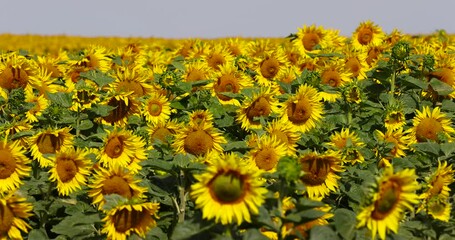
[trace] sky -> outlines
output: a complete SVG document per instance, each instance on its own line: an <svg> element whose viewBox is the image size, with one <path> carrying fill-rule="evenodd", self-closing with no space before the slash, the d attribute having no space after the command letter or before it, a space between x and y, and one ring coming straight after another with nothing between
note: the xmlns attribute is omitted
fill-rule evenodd
<svg viewBox="0 0 455 240"><path fill-rule="evenodd" d="M455 35L455 0L378 0L374 1L364 0L315 0L311 1L299 0L180 0L64 0L8 0L2 3L2 10L0 14L0 33L54 35L97 36L183 38L253 37L284 37L296 32L305 25L315 25L330 29L339 30L341 35L350 36L361 22L370 20L381 27L388 34L395 28L406 34L428 34L442 29Z"/></svg>

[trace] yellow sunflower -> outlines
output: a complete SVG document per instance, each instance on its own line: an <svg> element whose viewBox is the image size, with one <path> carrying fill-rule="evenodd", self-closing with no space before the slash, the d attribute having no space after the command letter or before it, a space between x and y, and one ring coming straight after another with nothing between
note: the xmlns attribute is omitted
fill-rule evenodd
<svg viewBox="0 0 455 240"><path fill-rule="evenodd" d="M270 51L266 51L261 54L253 59L253 66L256 66L252 69L258 74L255 75L255 79L258 84L262 86L269 87L276 84L276 77L290 65L286 58L286 56L282 48L276 48Z"/></svg>
<svg viewBox="0 0 455 240"><path fill-rule="evenodd" d="M451 136L455 131L452 127L451 119L446 116L446 114L442 113L439 107L435 107L432 111L428 106L424 106L422 111L416 110L416 116L412 119L413 126L408 130L410 134L411 139L411 143L419 142L434 141L438 142L440 139L440 137L446 137L450 142L452 138Z"/></svg>
<svg viewBox="0 0 455 240"><path fill-rule="evenodd" d="M0 195L0 239L23 239L21 232L28 233L28 230L32 227L25 221L34 214L32 214L33 207L31 203L26 202L25 198L10 193L4 196Z"/></svg>
<svg viewBox="0 0 455 240"><path fill-rule="evenodd" d="M68 58L67 62L67 66L66 78L67 78L76 83L80 80L80 73L90 71L88 70L93 70L97 69L103 72L110 70L111 64L111 60L108 56L107 50L105 47L98 45L91 45L86 48L78 55L72 55Z"/></svg>
<svg viewBox="0 0 455 240"><path fill-rule="evenodd" d="M306 222L302 224L295 225L291 223L286 224L285 228L287 233L286 235L295 235L299 232L299 235L304 237L305 240L309 237L309 233L312 228L316 226L324 226L329 224L328 219L332 218L335 215L332 213L330 213L331 209L331 207L327 205L322 206L314 209L324 213L324 215L308 222Z"/></svg>
<svg viewBox="0 0 455 240"><path fill-rule="evenodd" d="M405 169L394 174L393 166L386 168L377 182L377 187L371 198L369 205L363 207L357 217L357 228L366 226L372 233L372 239L375 239L377 233L380 239L385 239L388 231L390 230L395 233L397 233L399 226L399 222L403 219L405 210L414 211L414 205L419 204L419 196L414 192L420 188L420 187L416 179L415 169Z"/></svg>
<svg viewBox="0 0 455 240"><path fill-rule="evenodd" d="M24 88L29 82L30 76L34 76L37 72L37 65L35 61L30 60L16 52L12 52L10 53L2 54L2 61L0 61L0 87L9 90L19 88Z"/></svg>
<svg viewBox="0 0 455 240"><path fill-rule="evenodd" d="M240 106L240 104L238 100L222 94L222 93L226 92L235 93L240 93L242 89L253 86L253 83L250 77L243 72L238 70L233 64L226 64L219 67L219 71L214 71L212 76L209 78L214 80L214 82L208 84L207 88L211 89L212 95L217 97L221 104L230 104Z"/></svg>
<svg viewBox="0 0 455 240"><path fill-rule="evenodd" d="M214 70L220 70L220 67L224 65L232 65L234 62L234 57L231 55L229 50L224 46L220 44L211 44L211 45L206 53L202 55L202 58L207 62L208 66Z"/></svg>
<svg viewBox="0 0 455 240"><path fill-rule="evenodd" d="M406 123L406 119L403 110L400 106L389 106L391 107L387 107L384 122L386 128L391 130L395 130L403 127Z"/></svg>
<svg viewBox="0 0 455 240"><path fill-rule="evenodd" d="M385 37L385 35L381 28L377 25L371 21L367 21L361 22L354 32L353 33L351 38L352 42L351 41L352 46L356 49L360 49L364 48L369 45L374 46L380 46L382 43Z"/></svg>
<svg viewBox="0 0 455 240"><path fill-rule="evenodd" d="M21 132L28 131L32 131L30 130L34 127L25 119L18 121L13 121L6 123L2 124L2 126L0 126L0 136L5 138L9 138L9 137ZM19 146L23 147L25 149L29 149L29 137L27 136L22 136L24 137L16 138L12 141L15 142L19 142Z"/></svg>
<svg viewBox="0 0 455 240"><path fill-rule="evenodd" d="M29 165L31 161L25 154L25 150L23 150L18 141L14 142L8 142L6 138L0 141L0 195L6 192L12 191L19 188L23 183L21 179L25 177L28 177L31 171L31 167Z"/></svg>
<svg viewBox="0 0 455 240"><path fill-rule="evenodd" d="M164 142L165 142L167 138L170 138L174 136L181 128L180 124L174 119L163 122L159 122L155 124L149 124L148 131L150 138L150 143L154 143L157 140Z"/></svg>
<svg viewBox="0 0 455 240"><path fill-rule="evenodd" d="M321 26L317 26L315 25L307 26L306 25L301 28L298 28L298 32L296 33L297 37L294 41L294 46L300 51L302 55L306 55L308 53L317 53L321 48L325 48L327 45L327 38L326 40L327 31Z"/></svg>
<svg viewBox="0 0 455 240"><path fill-rule="evenodd" d="M225 139L221 132L210 124L206 122L204 124L196 125L188 125L179 131L176 135L173 144L176 153L181 153L190 154L194 155L198 157L202 156L206 156L214 154L219 154L223 152L222 144L226 143Z"/></svg>
<svg viewBox="0 0 455 240"><path fill-rule="evenodd" d="M88 191L88 195L93 199L92 202L93 205L97 205L99 210L102 210L105 203L105 199L104 196L111 194L117 194L124 197L128 199L137 198L143 198L147 188L139 186L140 180L135 178L134 175L124 169L125 168L114 167L110 169L106 169L102 167L95 171L93 179L89 185L90 190Z"/></svg>
<svg viewBox="0 0 455 240"><path fill-rule="evenodd" d="M341 165L342 164L340 158L335 154L329 152L324 154L320 155L316 153L309 153L304 155L299 158L299 162L302 170L304 174L300 179L305 184L306 193L310 199L319 199L324 197L337 190L338 186L338 179L340 179L340 176L336 175L340 172L344 171Z"/></svg>
<svg viewBox="0 0 455 240"><path fill-rule="evenodd" d="M58 90L62 87L55 83L56 79L51 77L51 73L47 72L47 69L39 68L38 68L34 75L30 76L29 79L29 84L26 86L30 86L32 87L39 92L39 95L46 95L47 97L47 93L53 93L58 92Z"/></svg>
<svg viewBox="0 0 455 240"><path fill-rule="evenodd" d="M374 133L376 136L378 140L388 143L392 143L393 147L390 151L390 157L385 157L389 160L392 158L398 158L406 156L405 152L408 148L409 143L410 139L408 135L404 132L402 128L398 128L400 129L393 130L389 129L384 133L378 130L375 130Z"/></svg>
<svg viewBox="0 0 455 240"><path fill-rule="evenodd" d="M287 152L287 149L283 142L279 141L275 136L265 135L261 135L257 140L255 146L251 148L245 157L249 160L253 167L253 168L258 169L269 172L273 172L276 171L276 167L281 157L285 156Z"/></svg>
<svg viewBox="0 0 455 240"><path fill-rule="evenodd" d="M137 234L140 238L145 238L146 233L152 228L156 226L156 219L159 218L157 214L159 207L159 203L149 202L142 203L129 203L121 204L107 211L106 216L101 220L104 222L104 226L101 232L107 234L108 239L117 240L126 240L132 233Z"/></svg>
<svg viewBox="0 0 455 240"><path fill-rule="evenodd" d="M44 168L52 165L53 161L45 154L55 154L59 151L64 151L68 148L73 147L73 142L74 136L70 133L71 129L69 128L53 129L49 128L40 131L30 138L31 152L32 157L39 162L40 167Z"/></svg>
<svg viewBox="0 0 455 240"><path fill-rule="evenodd" d="M360 163L364 161L364 156L360 153L359 149L365 146L365 143L362 142L355 132L351 132L349 128L344 128L339 132L333 133L330 137L330 142L326 144L331 148L330 151L334 151L339 153L344 163L352 163L350 164Z"/></svg>
<svg viewBox="0 0 455 240"><path fill-rule="evenodd" d="M274 120L268 124L265 130L271 136L275 136L278 141L283 142L287 149L287 155L291 155L291 156L296 154L297 141L300 139L300 134L294 129L290 123L281 123L276 120Z"/></svg>
<svg viewBox="0 0 455 240"><path fill-rule="evenodd" d="M107 136L103 140L103 147L101 147L97 156L102 166L108 169L117 168L126 168L133 174L137 172L143 168L138 164L147 158L145 143L141 137L135 135L129 130L116 128L111 131L105 130L107 132Z"/></svg>
<svg viewBox="0 0 455 240"><path fill-rule="evenodd" d="M189 124L193 126L202 126L205 124L213 125L213 114L208 110L196 110L190 113L189 114Z"/></svg>
<svg viewBox="0 0 455 240"><path fill-rule="evenodd" d="M357 50L352 47L350 44L343 48L343 54L345 55L344 62L344 68L353 75L351 76L359 80L363 80L367 78L366 74L370 69L366 61L368 54L366 50L366 49Z"/></svg>
<svg viewBox="0 0 455 240"><path fill-rule="evenodd" d="M109 90L107 98L103 104L109 106L114 107L114 109L110 111L108 115L101 118L101 123L109 125L114 125L122 127L127 124L128 117L134 115L138 115L140 111L140 104L133 95L133 92L126 93L124 92L117 92L114 90Z"/></svg>
<svg viewBox="0 0 455 240"><path fill-rule="evenodd" d="M232 56L236 57L247 54L246 53L246 49L245 51L247 41L241 38L235 37L237 38L232 37L223 40L222 43L228 50Z"/></svg>
<svg viewBox="0 0 455 240"><path fill-rule="evenodd" d="M213 73L213 70L208 66L207 62L203 61L185 61L185 71L182 75L182 77L183 81L191 83L194 82L204 80L208 80ZM201 87L193 87L193 91L195 91L201 89Z"/></svg>
<svg viewBox="0 0 455 240"><path fill-rule="evenodd" d="M170 106L170 102L166 97L158 93L152 93L148 95L147 95L145 100L142 105L142 115L145 116L146 121L150 123L155 124L161 121L163 122L168 120L170 117L172 110Z"/></svg>
<svg viewBox="0 0 455 240"><path fill-rule="evenodd" d="M321 83L329 86L336 89L350 82L351 82L352 74L344 68L343 62L339 60L334 60L330 61L326 61L324 65L320 67L321 77ZM338 91L333 93L331 92L321 92L320 94L322 98L326 101L330 102L334 102L341 96Z"/></svg>
<svg viewBox="0 0 455 240"><path fill-rule="evenodd" d="M62 151L58 151L54 157L52 157L53 164L51 169L49 171L50 175L49 180L53 182L57 182L57 189L60 195L67 196L72 193L76 191L86 184L88 175L91 173L89 169L93 166L90 160L87 156L88 152L84 150L80 149L75 149L72 147Z"/></svg>
<svg viewBox="0 0 455 240"><path fill-rule="evenodd" d="M73 84L68 84L71 86L67 89L74 94L72 94L72 105L70 109L70 110L75 111L82 111L86 109L91 109L92 105L96 105L100 100L100 93L99 93L97 84L91 81L84 81L83 85L78 85L78 88L77 86Z"/></svg>
<svg viewBox="0 0 455 240"><path fill-rule="evenodd" d="M285 102L284 106L284 110L280 121L289 122L296 130L300 132L305 133L314 128L315 128L317 123L322 120L323 109L323 105L321 101L321 97L319 92L314 88L306 84L304 84L299 87L298 91Z"/></svg>
<svg viewBox="0 0 455 240"><path fill-rule="evenodd" d="M434 57L435 62L434 66L434 70L429 72L426 76L429 82L433 78L437 79L445 83L453 89L451 90L455 89L455 58L452 53L451 55L445 51L430 52ZM437 93L430 84L427 90L423 91L422 94L423 96L432 100L440 100L446 98L455 99L455 91L453 91L446 96L442 96Z"/></svg>
<svg viewBox="0 0 455 240"><path fill-rule="evenodd" d="M121 67L117 69L114 76L115 80L112 84L112 88L117 92L133 92L133 96L140 97L149 94L153 87L149 84L147 82L150 77L149 75L149 71L146 71L141 65L136 65L131 67Z"/></svg>
<svg viewBox="0 0 455 240"><path fill-rule="evenodd" d="M25 102L34 104L35 105L24 114L26 114L26 118L29 123L38 122L38 118L36 117L40 117L44 111L49 105L49 100L45 98L45 95L40 95L36 96L33 92L33 91L29 85L28 85L25 90Z"/></svg>
<svg viewBox="0 0 455 240"><path fill-rule="evenodd" d="M190 196L194 201L197 208L202 209L203 218L208 220L215 219L215 222L225 225L235 223L239 225L244 221L251 222L251 215L256 215L259 211L259 207L265 200L265 196L267 189L263 187L263 183L260 177L261 172L247 167L238 156L232 153L222 154L217 158L215 158L212 164L202 173L194 175L197 182L191 185Z"/></svg>
<svg viewBox="0 0 455 240"><path fill-rule="evenodd" d="M251 98L247 97L242 103L242 105L237 111L237 115L236 120L240 123L242 128L246 130L257 129L263 128L260 121L254 118L262 117L266 118L275 114L282 115L280 109L281 111L280 105L276 97L279 93L276 89L266 88L259 88L259 92L253 93L253 96Z"/></svg>

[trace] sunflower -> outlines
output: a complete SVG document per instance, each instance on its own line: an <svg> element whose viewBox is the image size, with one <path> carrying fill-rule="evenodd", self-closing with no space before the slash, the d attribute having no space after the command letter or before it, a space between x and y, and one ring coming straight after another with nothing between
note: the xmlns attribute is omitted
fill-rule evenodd
<svg viewBox="0 0 455 240"><path fill-rule="evenodd" d="M155 124L149 124L148 131L150 138L150 143L154 143L157 140L164 142L169 138L173 137L181 128L180 124L174 119L170 120L168 120L164 122L159 122Z"/></svg>
<svg viewBox="0 0 455 240"><path fill-rule="evenodd" d="M4 196L0 195L0 239L23 239L21 232L27 233L31 226L25 221L33 215L32 212L33 207L31 203L26 202L25 198L10 193Z"/></svg>
<svg viewBox="0 0 455 240"><path fill-rule="evenodd" d="M305 184L306 193L310 199L317 199L325 197L338 188L338 179L340 179L340 176L336 175L340 172L344 171L341 165L341 160L337 155L333 153L327 152L327 153L320 155L316 153L309 153L299 157L299 162L302 170L304 174L300 179Z"/></svg>
<svg viewBox="0 0 455 240"><path fill-rule="evenodd" d="M388 107L387 107L385 116L384 121L385 126L387 129L394 130L401 128L406 124L406 119L403 110L404 109L400 106L390 106Z"/></svg>
<svg viewBox="0 0 455 240"><path fill-rule="evenodd" d="M331 61L325 61L325 64L320 68L321 76L321 83L329 86L338 90L338 88L352 81L351 80L352 74L344 68L343 62L339 60L333 60ZM326 101L331 102L335 102L340 96L340 92L321 92L321 97Z"/></svg>
<svg viewBox="0 0 455 240"><path fill-rule="evenodd" d="M220 70L221 65L232 65L234 62L234 57L231 55L229 50L224 46L220 44L214 44L209 47L207 53L206 53L202 55L203 59L207 62L208 66L214 70Z"/></svg>
<svg viewBox="0 0 455 240"><path fill-rule="evenodd" d="M141 97L150 93L152 89L151 85L146 82L150 78L149 71L147 71L140 65L135 65L131 67L119 67L116 71L114 76L115 80L112 84L112 88L117 92L133 92L132 96Z"/></svg>
<svg viewBox="0 0 455 240"><path fill-rule="evenodd" d="M247 167L238 156L232 153L222 154L212 162L203 173L193 175L197 182L191 185L190 196L194 201L197 208L202 209L203 218L208 220L215 219L215 222L225 225L235 223L239 225L244 221L251 222L251 215L258 214L260 205L265 201L266 188L262 187L263 182L260 177L262 172Z"/></svg>
<svg viewBox="0 0 455 240"><path fill-rule="evenodd" d="M418 209L425 211L436 219L443 221L448 221L450 217L450 213L451 205L449 202L450 194L450 190L449 185L453 183L455 180L454 178L455 170L452 169L452 165L448 165L446 161L438 161L438 168L435 172L425 179L426 181L426 188L425 192L420 195L420 198L423 199L422 204Z"/></svg>
<svg viewBox="0 0 455 240"><path fill-rule="evenodd" d="M42 56L37 56L36 61L40 69L45 70L42 72L46 72L49 73L51 78L58 78L63 77L63 74L66 70L63 64L59 63L62 62L67 59L65 59L65 55L64 55L60 53L58 55L54 56L50 55Z"/></svg>
<svg viewBox="0 0 455 240"><path fill-rule="evenodd" d="M327 31L321 26L314 26L316 25L306 26L306 25L301 28L298 28L298 32L296 33L297 37L294 41L294 46L300 51L302 55L306 55L308 53L317 53L319 49L327 47L327 38L326 40Z"/></svg>
<svg viewBox="0 0 455 240"><path fill-rule="evenodd" d="M126 93L124 92L117 92L112 89L107 93L108 97L103 104L109 106L114 107L114 109L110 111L108 115L101 118L101 123L109 125L114 125L122 127L126 125L129 116L135 115L139 114L140 110L140 104L133 95L133 92Z"/></svg>
<svg viewBox="0 0 455 240"><path fill-rule="evenodd" d="M400 129L393 130L389 129L384 133L378 130L375 130L374 133L376 135L377 139L384 142L393 144L393 146L391 150L390 151L390 155L389 159L392 158L398 158L406 156L405 152L408 148L410 138L407 135L403 130L402 128L398 128Z"/></svg>
<svg viewBox="0 0 455 240"><path fill-rule="evenodd" d="M9 90L19 88L24 88L29 82L31 76L37 75L37 65L35 61L27 59L25 56L19 55L15 51L10 53L2 54L2 61L0 61L0 87Z"/></svg>
<svg viewBox="0 0 455 240"><path fill-rule="evenodd" d="M245 157L248 159L253 166L253 168L258 169L269 172L276 172L276 167L281 157L285 156L287 152L287 149L283 142L279 141L275 136L265 135L261 135L257 140L255 146L251 148Z"/></svg>
<svg viewBox="0 0 455 240"><path fill-rule="evenodd" d="M281 119L284 122L288 122L298 131L304 133L316 127L317 123L322 120L323 106L319 92L314 88L306 84L302 84L299 88L297 92L286 101L283 113Z"/></svg>
<svg viewBox="0 0 455 240"><path fill-rule="evenodd" d="M415 169L405 169L394 174L393 166L390 167L386 168L377 182L377 187L371 198L371 203L368 205L363 207L357 217L357 228L365 226L372 231L372 239L374 239L378 233L381 239L385 239L388 231L390 230L395 233L397 233L399 226L399 222L403 219L405 210L407 209L413 211L415 205L419 203L419 196L414 192L420 188L420 187L416 179Z"/></svg>
<svg viewBox="0 0 455 240"><path fill-rule="evenodd" d="M226 64L219 67L219 71L214 71L212 76L209 78L214 80L214 82L208 84L207 87L212 90L212 95L217 97L221 104L230 104L240 106L239 100L230 97L223 94L225 92L236 93L240 93L242 89L254 86L251 78L242 71L237 70L237 68L232 64Z"/></svg>
<svg viewBox="0 0 455 240"><path fill-rule="evenodd" d="M44 168L50 166L54 162L45 154L55 154L59 151L64 151L68 148L73 147L73 140L74 136L70 133L71 129L69 128L54 129L48 128L40 131L30 138L31 152L32 157L39 162L40 167Z"/></svg>
<svg viewBox="0 0 455 240"><path fill-rule="evenodd" d="M133 233L137 234L140 238L145 238L146 233L152 228L156 226L156 219L159 218L157 214L159 207L159 203L149 202L142 203L127 203L121 204L107 211L106 216L102 220L104 223L104 227L101 232L107 234L108 239L117 240L126 240Z"/></svg>
<svg viewBox="0 0 455 240"><path fill-rule="evenodd" d="M152 93L148 95L147 95L142 107L142 115L144 115L147 122L154 124L155 124L161 121L167 121L170 117L172 110L170 106L170 101L164 96L158 93Z"/></svg>
<svg viewBox="0 0 455 240"><path fill-rule="evenodd" d="M189 114L189 124L193 126L203 126L204 124L208 124L213 126L213 114L208 110L195 110Z"/></svg>
<svg viewBox="0 0 455 240"><path fill-rule="evenodd" d="M329 224L328 219L332 218L335 214L331 213L330 214L331 208L328 204L314 209L316 210L324 213L322 216L310 221L306 222L302 224L294 225L293 223L289 223L285 226L287 234L286 235L295 235L299 234L299 236L303 236L306 240L309 236L310 231L313 227L318 226L324 226Z"/></svg>
<svg viewBox="0 0 455 240"><path fill-rule="evenodd" d="M435 107L432 111L428 106L424 106L422 111L416 110L417 115L412 120L414 126L408 129L411 137L411 143L419 142L434 141L439 142L441 137L451 140L451 136L455 131L452 127L450 118L447 117L443 112L442 114L439 107Z"/></svg>
<svg viewBox="0 0 455 240"><path fill-rule="evenodd" d="M8 142L6 138L0 142L0 195L6 192L12 191L20 187L23 183L21 179L28 176L31 171L31 167L29 165L32 161L26 157L25 152L20 145L18 141L14 142Z"/></svg>
<svg viewBox="0 0 455 240"><path fill-rule="evenodd" d="M364 48L369 45L374 46L380 46L382 43L385 37L385 35L381 28L377 25L371 21L364 21L366 22L361 22L354 32L353 33L351 38L352 42L351 41L352 46L356 49L360 49Z"/></svg>
<svg viewBox="0 0 455 240"><path fill-rule="evenodd" d="M231 37L231 38L224 39L221 44L225 46L228 50L232 56L236 57L247 54L246 53L246 49L245 51L247 41L241 38L236 37L236 38Z"/></svg>
<svg viewBox="0 0 455 240"><path fill-rule="evenodd" d="M248 97L242 102L242 106L237 110L237 122L241 123L241 127L246 130L256 129L260 129L263 127L260 121L255 118L262 117L268 118L274 114L282 115L280 113L280 107L278 99L274 97L280 93L276 90L272 90L271 88L266 88L262 87L264 88L260 88L259 92L253 94L251 98Z"/></svg>
<svg viewBox="0 0 455 240"><path fill-rule="evenodd" d="M434 65L434 70L427 73L426 77L429 81L434 78L439 80L445 83L453 89L451 90L455 89L455 57L451 54L444 51L436 51L435 53L431 52L432 55L434 55L435 64ZM423 96L430 99L434 101L434 102L446 98L455 99L455 91L453 91L446 96L442 96L437 93L430 85L426 91L422 92Z"/></svg>
<svg viewBox="0 0 455 240"><path fill-rule="evenodd" d="M26 118L29 123L38 122L38 117L42 116L43 111L50 105L49 100L45 98L45 95L41 95L37 96L33 93L33 91L29 85L25 88L25 102L34 104L35 105L24 114L26 114Z"/></svg>
<svg viewBox="0 0 455 240"><path fill-rule="evenodd" d="M287 150L287 155L291 155L291 156L296 154L297 141L300 139L300 135L295 130L290 123L281 123L276 120L271 121L273 122L269 122L265 130L271 136L275 136L276 139L281 142L286 146Z"/></svg>
<svg viewBox="0 0 455 240"><path fill-rule="evenodd" d="M58 151L54 157L52 157L53 164L51 169L49 171L49 180L53 182L57 182L57 189L60 195L67 196L72 193L79 189L86 184L87 178L90 173L90 169L92 166L90 159L89 160L87 156L88 152L84 150L80 149L75 149L72 147L62 151Z"/></svg>
<svg viewBox="0 0 455 240"><path fill-rule="evenodd" d="M137 198L143 198L147 188L139 186L140 180L135 178L133 174L127 171L124 168L114 167L110 169L100 168L96 171L92 181L89 187L88 195L93 199L92 202L93 205L97 205L99 210L102 210L105 203L104 196L111 194L117 194L124 197L128 199Z"/></svg>
<svg viewBox="0 0 455 240"><path fill-rule="evenodd" d="M341 156L343 163L352 163L350 164L360 163L364 161L364 156L360 153L359 149L365 146L365 143L362 142L355 132L351 132L348 128L344 128L339 132L333 133L330 137L330 142L326 144L332 149L328 150L338 152Z"/></svg>
<svg viewBox="0 0 455 240"><path fill-rule="evenodd" d="M286 58L286 56L282 48L276 48L270 51L266 51L261 54L253 59L253 63L254 68L253 69L257 74L254 76L256 81L259 85L269 87L276 84L276 77L290 65Z"/></svg>
<svg viewBox="0 0 455 240"><path fill-rule="evenodd" d="M99 150L98 157L99 161L102 165L108 169L116 168L118 167L122 168L126 168L133 174L137 172L142 168L139 163L147 158L147 155L145 151L145 143L140 137L135 135L129 130L115 128L111 131L107 130L106 129L107 135L103 140L103 147Z"/></svg>
<svg viewBox="0 0 455 240"><path fill-rule="evenodd" d="M3 134L0 134L1 137L8 138L17 134L21 132L32 131L30 130L34 127L29 123L25 119L18 121L13 121L5 123L0 126L0 132ZM19 142L19 146L23 147L24 149L28 149L29 147L29 137L27 136L22 136L24 137L14 138L13 142Z"/></svg>
<svg viewBox="0 0 455 240"><path fill-rule="evenodd" d="M178 153L191 154L197 156L206 156L214 154L219 154L223 152L222 144L226 143L225 139L221 132L210 124L206 122L204 124L196 125L188 125L182 129L176 134L173 146L177 154Z"/></svg>
<svg viewBox="0 0 455 240"><path fill-rule="evenodd" d="M82 84L75 85L67 84L70 85L70 86L68 90L73 93L72 96L72 105L69 110L76 111L82 111L86 109L91 109L92 105L96 105L100 100L100 93L99 93L97 84L91 81L85 81L83 82L79 82Z"/></svg>
<svg viewBox="0 0 455 240"><path fill-rule="evenodd" d="M203 80L208 80L213 73L213 70L208 66L207 62L203 61L185 61L185 71L182 75L183 82L184 81L190 83ZM193 91L195 91L201 89L201 87L193 87Z"/></svg>
<svg viewBox="0 0 455 240"><path fill-rule="evenodd" d="M357 50L352 47L352 45L346 45L346 47L342 51L345 56L344 61L344 68L353 75L351 76L358 79L356 80L363 80L367 78L367 77L366 73L371 69L368 65L366 61L366 60L368 56L368 52L363 47L361 50Z"/></svg>
<svg viewBox="0 0 455 240"><path fill-rule="evenodd" d="M66 72L66 78L67 78L76 83L80 80L80 73L90 71L88 70L93 70L97 69L103 72L110 70L111 65L111 61L108 55L106 48L102 46L98 45L91 45L81 51L78 55L70 55L67 61L67 69L70 71Z"/></svg>

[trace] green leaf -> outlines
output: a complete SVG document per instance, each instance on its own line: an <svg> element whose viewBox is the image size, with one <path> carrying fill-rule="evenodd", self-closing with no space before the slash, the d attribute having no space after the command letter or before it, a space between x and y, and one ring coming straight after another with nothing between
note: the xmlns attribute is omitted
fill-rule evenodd
<svg viewBox="0 0 455 240"><path fill-rule="evenodd" d="M176 240L197 239L192 237L196 235L210 229L213 225L214 224L209 224L205 222L197 222L197 223L190 221L185 221L177 224L173 232L171 239Z"/></svg>
<svg viewBox="0 0 455 240"><path fill-rule="evenodd" d="M80 77L88 79L93 81L101 88L106 85L109 84L115 80L114 78L101 71L97 69L95 70L91 70L87 72L82 72L80 73Z"/></svg>
<svg viewBox="0 0 455 240"><path fill-rule="evenodd" d="M95 104L97 105L91 105L93 106L89 109L93 112L98 115L103 117L108 116L111 112L111 111L115 109L115 107L107 105Z"/></svg>
<svg viewBox="0 0 455 240"><path fill-rule="evenodd" d="M174 109L185 110L187 109L186 106L185 106L179 101L171 101L170 106L170 107Z"/></svg>
<svg viewBox="0 0 455 240"><path fill-rule="evenodd" d="M223 146L224 151L225 151L240 150L247 149L249 148L246 143L245 141L230 141Z"/></svg>
<svg viewBox="0 0 455 240"><path fill-rule="evenodd" d="M86 130L91 129L94 125L92 121L88 119L85 119L81 121L79 125L79 130Z"/></svg>
<svg viewBox="0 0 455 240"><path fill-rule="evenodd" d="M430 81L430 85L438 94L439 95L444 96L448 95L454 91L454 90L450 85L435 78L432 78Z"/></svg>
<svg viewBox="0 0 455 240"><path fill-rule="evenodd" d="M440 147L438 143L430 142L420 142L412 145L416 148L416 150L430 154L436 155L437 156L439 155Z"/></svg>
<svg viewBox="0 0 455 240"><path fill-rule="evenodd" d="M356 218L356 214L352 211L343 208L339 208L334 211L334 224L336 228L337 232L339 232L343 239L353 239L355 235Z"/></svg>
<svg viewBox="0 0 455 240"><path fill-rule="evenodd" d="M243 234L243 239L246 240L254 239L255 240L269 240L269 238L268 238L264 235L257 229L249 228L251 229L247 229Z"/></svg>
<svg viewBox="0 0 455 240"><path fill-rule="evenodd" d="M144 164L144 166L146 166L152 169L164 171L168 172L172 170L173 166L174 165L170 162L165 161L158 159L150 159L152 160L147 160Z"/></svg>
<svg viewBox="0 0 455 240"><path fill-rule="evenodd" d="M419 89L426 90L428 87L428 83L416 78L415 78L411 76L406 76L402 81L403 83Z"/></svg>
<svg viewBox="0 0 455 240"><path fill-rule="evenodd" d="M447 143L441 143L440 146L441 151L446 155L444 156L449 156L451 154L455 152L455 142L451 142Z"/></svg>
<svg viewBox="0 0 455 240"><path fill-rule="evenodd" d="M330 227L326 226L314 226L310 231L310 240L319 240L323 239L338 240L339 238L335 232Z"/></svg>
<svg viewBox="0 0 455 240"><path fill-rule="evenodd" d="M107 211L119 205L119 204L127 202L127 199L124 197L120 195L116 194L109 194L104 196L105 202L105 203L103 206L103 210Z"/></svg>
<svg viewBox="0 0 455 240"><path fill-rule="evenodd" d="M37 239L42 240L49 239L49 237L47 235L45 230L43 229L32 229L29 233L28 235L28 239Z"/></svg>
<svg viewBox="0 0 455 240"><path fill-rule="evenodd" d="M82 213L77 213L77 214L70 216L65 217L62 221L52 227L51 231L55 233L65 235L71 238L76 238L80 239L89 235L95 233L96 229L92 225L96 223L101 222L101 220L98 213L94 214L89 214L89 215Z"/></svg>
<svg viewBox="0 0 455 240"><path fill-rule="evenodd" d="M48 93L48 96L51 101L65 108L68 108L72 106L72 93L58 92L56 93Z"/></svg>

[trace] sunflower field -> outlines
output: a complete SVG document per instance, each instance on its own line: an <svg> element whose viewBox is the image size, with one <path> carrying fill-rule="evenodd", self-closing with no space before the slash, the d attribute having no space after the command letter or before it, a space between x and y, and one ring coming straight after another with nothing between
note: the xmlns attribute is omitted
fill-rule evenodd
<svg viewBox="0 0 455 240"><path fill-rule="evenodd" d="M455 129L452 120L455 114L455 37L441 30L425 35L410 35L396 29L388 34L372 21L360 22L350 36L341 36L338 30L307 24L283 38L257 38L181 39L16 35L0 34L0 239L110 239L114 240L167 239L455 239L454 196Z"/></svg>

